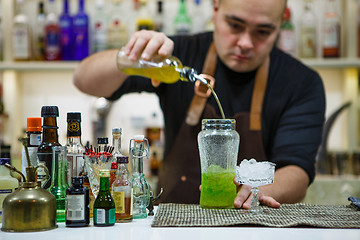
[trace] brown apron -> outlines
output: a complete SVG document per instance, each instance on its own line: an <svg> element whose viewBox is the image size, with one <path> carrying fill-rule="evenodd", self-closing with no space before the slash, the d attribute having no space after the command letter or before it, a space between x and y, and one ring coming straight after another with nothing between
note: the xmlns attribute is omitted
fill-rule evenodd
<svg viewBox="0 0 360 240"><path fill-rule="evenodd" d="M200 197L199 187L201 183L201 172L197 140L197 136L201 129L201 119L222 118L216 114L215 108L205 102L210 95L207 86L196 84L195 89L195 93L187 113L187 116L180 129L173 146L165 160L160 171L158 189L162 187L164 191L159 201L163 203L169 202L176 203L199 203ZM266 61L261 65L256 74L254 87L252 97L250 112L241 112L230 118L236 119L236 129L240 136L240 141L238 159L238 164L245 158L249 159L254 158L258 160L266 160L266 157L263 145L261 129L261 110L268 77L269 61L269 56ZM209 49L206 57L203 69L203 73L214 76L216 66L217 56L214 44L212 44Z"/></svg>

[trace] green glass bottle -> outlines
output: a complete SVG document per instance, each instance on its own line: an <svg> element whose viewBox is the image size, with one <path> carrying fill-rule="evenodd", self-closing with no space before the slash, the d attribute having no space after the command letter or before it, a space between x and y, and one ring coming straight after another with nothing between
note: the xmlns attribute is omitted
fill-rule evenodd
<svg viewBox="0 0 360 240"><path fill-rule="evenodd" d="M181 35L185 35L190 34L191 28L191 20L187 13L185 0L180 0L180 4L179 9L174 21L175 34Z"/></svg>
<svg viewBox="0 0 360 240"><path fill-rule="evenodd" d="M93 216L94 226L111 226L115 224L115 203L111 195L109 187L109 183L110 171L106 169L101 169L99 175L100 173L100 190L96 199L94 203L93 212Z"/></svg>

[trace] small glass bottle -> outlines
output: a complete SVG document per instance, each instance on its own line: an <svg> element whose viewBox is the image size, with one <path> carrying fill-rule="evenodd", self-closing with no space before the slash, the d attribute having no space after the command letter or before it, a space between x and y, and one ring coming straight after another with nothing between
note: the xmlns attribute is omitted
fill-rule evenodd
<svg viewBox="0 0 360 240"><path fill-rule="evenodd" d="M83 177L72 177L72 186L66 190L66 227L81 227L88 226L90 222L89 195L89 190L87 187L83 187Z"/></svg>
<svg viewBox="0 0 360 240"><path fill-rule="evenodd" d="M101 169L99 175L100 173L100 190L94 204L93 214L94 226L111 226L115 224L115 203L111 195L109 187L109 178L110 174L109 170L103 169Z"/></svg>
<svg viewBox="0 0 360 240"><path fill-rule="evenodd" d="M323 57L326 58L336 58L340 57L340 42L341 36L340 17L336 11L335 4L335 0L328 0L327 3L327 9L324 16L323 29L323 39L322 43Z"/></svg>
<svg viewBox="0 0 360 240"><path fill-rule="evenodd" d="M300 41L300 57L305 58L315 58L316 56L317 37L316 26L317 21L312 6L312 0L305 0L304 12L303 13L301 18L300 27L301 36Z"/></svg>
<svg viewBox="0 0 360 240"><path fill-rule="evenodd" d="M80 176L81 171L84 169L84 160L83 153L86 151L81 141L81 112L67 112L67 142L66 146L67 150L68 177L68 182L71 182L71 178L76 176Z"/></svg>
<svg viewBox="0 0 360 240"><path fill-rule="evenodd" d="M289 7L287 7L284 14L284 17L280 32L277 46L282 50L287 53L292 55L295 56L296 52L296 46L295 39L296 41L294 26L292 23L291 18L291 12Z"/></svg>
<svg viewBox="0 0 360 240"><path fill-rule="evenodd" d="M10 158L4 158L0 157L0 224L2 221L2 208L3 202L6 196L12 193L18 188L19 184L18 180L15 178L11 176L9 169L5 167L5 163L10 164Z"/></svg>
<svg viewBox="0 0 360 240"><path fill-rule="evenodd" d="M53 146L61 146L58 140L58 128L56 119L59 115L59 111L57 106L43 106L41 110L41 116L43 119L43 124L42 129L43 127L42 142L38 148L37 157L38 155L39 165L45 165L50 173L52 173L53 150L52 149ZM44 169L40 167L37 169L38 179L41 183L41 186L46 189L50 187L51 183L51 177L47 182L46 177L46 173Z"/></svg>
<svg viewBox="0 0 360 240"><path fill-rule="evenodd" d="M146 218L147 214L146 209L150 201L150 189L149 185L146 180L143 171L143 159L145 156L149 159L149 145L147 139L142 135L137 135L132 139L130 141L130 148L129 152L131 157L132 165L132 172L131 185L133 188L133 218L137 219Z"/></svg>
<svg viewBox="0 0 360 240"><path fill-rule="evenodd" d="M112 189L112 185L116 178L116 173L118 166L117 162L112 162L111 164L110 173L109 182L109 186L110 190ZM116 161L116 158L115 159Z"/></svg>
<svg viewBox="0 0 360 240"><path fill-rule="evenodd" d="M61 33L58 16L56 13L56 9L55 0L48 0L48 13L46 17L45 34L45 60L52 61L62 60L61 59Z"/></svg>
<svg viewBox="0 0 360 240"><path fill-rule="evenodd" d="M108 45L107 40L107 35L108 19L107 15L104 10L104 0L96 0L95 5L95 12L93 17L92 30L92 52L95 53L101 51L106 50Z"/></svg>
<svg viewBox="0 0 360 240"><path fill-rule="evenodd" d="M89 54L89 19L88 15L85 11L85 6L84 0L78 0L79 2L79 6L78 11L75 15L73 19L74 44L74 60L81 60L88 56Z"/></svg>
<svg viewBox="0 0 360 240"><path fill-rule="evenodd" d="M48 190L55 196L57 205L57 222L65 222L66 218L66 213L65 215L66 208L65 204L66 196L66 191L69 187L66 174L67 170L66 147L64 146L54 146L53 149L52 173L51 181L51 185Z"/></svg>
<svg viewBox="0 0 360 240"><path fill-rule="evenodd" d="M29 139L28 146L29 147L27 147L30 159L30 162L33 167L37 166L38 162L37 157L37 150L41 143L41 135L42 131L41 124L41 118L39 117L34 117L32 118L27 118L27 124L26 133ZM24 148L22 150L22 173L26 175L26 167L28 167L28 165Z"/></svg>
<svg viewBox="0 0 360 240"><path fill-rule="evenodd" d="M74 51L73 42L73 19L70 15L69 10L69 0L64 0L63 3L63 11L59 18L59 22L61 34L61 57L63 61L66 61L73 60L73 49Z"/></svg>
<svg viewBox="0 0 360 240"><path fill-rule="evenodd" d="M114 149L112 154L115 162L116 162L117 157L124 156L121 152L121 142L122 128L114 128L112 129L113 145Z"/></svg>
<svg viewBox="0 0 360 240"><path fill-rule="evenodd" d="M174 26L175 34L182 35L186 35L190 33L191 29L191 20L187 13L185 0L180 0L180 4L178 12L174 20Z"/></svg>
<svg viewBox="0 0 360 240"><path fill-rule="evenodd" d="M184 67L179 59L173 56L167 57L155 56L150 60L148 61L140 58L134 61L129 59L125 52L123 48L118 51L117 57L117 65L118 69L128 75L136 75L158 80L159 81L164 83L171 84L176 82L180 80L183 81L189 81L194 82L198 80L207 85L207 81L205 79L198 75L194 68Z"/></svg>
<svg viewBox="0 0 360 240"><path fill-rule="evenodd" d="M128 32L127 25L130 25L126 23L127 19L125 17L128 13L125 11L129 10L124 6L123 5L122 0L112 0L111 10L109 13L109 23L107 27L107 40L108 48L111 49L118 49L125 45L127 43L128 39Z"/></svg>
<svg viewBox="0 0 360 240"><path fill-rule="evenodd" d="M116 222L128 222L132 221L133 217L133 210L132 212L133 204L133 192L129 178L129 174L127 166L129 160L127 156L117 156L117 162L119 167L116 173L116 178L113 184L112 189L114 199L116 208Z"/></svg>

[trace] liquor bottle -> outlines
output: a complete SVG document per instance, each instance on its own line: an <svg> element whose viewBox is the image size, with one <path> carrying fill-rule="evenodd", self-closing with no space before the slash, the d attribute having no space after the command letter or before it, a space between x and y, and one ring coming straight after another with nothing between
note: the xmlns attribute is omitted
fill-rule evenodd
<svg viewBox="0 0 360 240"><path fill-rule="evenodd" d="M29 142L27 143L28 147L27 147L30 159L31 166L36 167L38 162L37 157L37 150L41 143L41 132L42 134L41 127L41 118L39 117L34 117L32 118L27 118L27 122L26 133L29 139ZM26 174L26 167L28 167L28 164L24 148L22 150L22 172L25 176Z"/></svg>
<svg viewBox="0 0 360 240"><path fill-rule="evenodd" d="M178 12L174 20L174 24L175 34L182 35L186 35L190 33L191 29L191 20L187 13L185 0L180 0L180 4Z"/></svg>
<svg viewBox="0 0 360 240"><path fill-rule="evenodd" d="M52 163L52 168L51 185L48 190L50 192L55 196L56 200L57 208L56 213L57 217L57 222L66 222L66 191L69 187L66 174L67 170L66 147L64 146L55 146L51 149L53 150L52 158L53 156Z"/></svg>
<svg viewBox="0 0 360 240"><path fill-rule="evenodd" d="M60 29L61 33L61 56L62 60L66 61L73 60L73 50L74 50L73 46L74 42L73 33L73 20L69 12L69 0L64 0L63 11L59 18Z"/></svg>
<svg viewBox="0 0 360 240"><path fill-rule="evenodd" d="M291 11L289 7L287 7L284 14L284 17L280 32L278 41L277 45L281 50L294 56L295 56L296 52L296 43L295 32L294 27L291 21Z"/></svg>
<svg viewBox="0 0 360 240"><path fill-rule="evenodd" d="M109 187L109 177L110 175L109 170L103 169L101 169L99 175L100 173L100 190L98 194L94 203L93 216L94 226L111 226L115 224L115 203L111 195Z"/></svg>
<svg viewBox="0 0 360 240"><path fill-rule="evenodd" d="M109 182L109 186L110 190L112 189L112 185L116 178L116 173L118 166L117 162L112 162L111 164L110 173ZM115 159L116 161L116 158Z"/></svg>
<svg viewBox="0 0 360 240"><path fill-rule="evenodd" d="M19 184L18 180L15 178L11 176L10 171L9 169L5 167L5 163L10 164L10 158L6 158L2 156L0 158L0 222L2 222L2 207L5 197L13 192L18 188Z"/></svg>
<svg viewBox="0 0 360 240"><path fill-rule="evenodd" d="M94 19L92 27L92 43L93 49L92 51L93 53L105 50L107 49L107 27L108 25L107 16L104 11L104 0L97 0L95 4L95 8Z"/></svg>
<svg viewBox="0 0 360 240"><path fill-rule="evenodd" d="M300 57L305 58L312 58L316 57L317 36L316 35L317 31L316 30L316 26L317 20L312 8L312 0L305 0L305 4L304 11L301 18L300 27L301 36L300 49Z"/></svg>
<svg viewBox="0 0 360 240"><path fill-rule="evenodd" d="M37 60L44 60L44 53L45 55L44 49L45 45L44 41L45 36L44 35L44 30L46 22L46 18L43 1L38 2L38 13L36 17L36 21L34 29L34 59Z"/></svg>
<svg viewBox="0 0 360 240"><path fill-rule="evenodd" d="M117 156L124 156L121 152L121 140L122 128L113 128L112 130L113 144L112 144L114 148L113 153L112 153L114 157L116 163Z"/></svg>
<svg viewBox="0 0 360 240"><path fill-rule="evenodd" d="M158 152L154 151L153 150L152 155L150 159L150 167L151 175L154 176L158 176L158 173L160 166L161 163L158 157L157 158L157 153Z"/></svg>
<svg viewBox="0 0 360 240"><path fill-rule="evenodd" d="M83 177L76 176L78 177L72 177L72 186L66 190L66 227L82 227L90 225L89 192L89 188L83 186Z"/></svg>
<svg viewBox="0 0 360 240"><path fill-rule="evenodd" d="M132 139L130 141L130 151L129 151L132 163L132 172L131 185L133 189L133 218L137 219L146 218L147 216L146 208L149 204L150 200L150 189L149 185L146 180L143 171L143 159L145 156L148 158L150 153L148 142L146 138L142 135L137 135Z"/></svg>
<svg viewBox="0 0 360 240"><path fill-rule="evenodd" d="M358 39L357 46L358 44L358 57L360 57L360 0L358 0L358 14L357 23Z"/></svg>
<svg viewBox="0 0 360 240"><path fill-rule="evenodd" d="M160 32L164 32L164 22L163 5L163 1L161 0L159 1L157 1L157 14L155 15L154 22L154 30Z"/></svg>
<svg viewBox="0 0 360 240"><path fill-rule="evenodd" d="M112 0L112 10L109 15L110 15L110 17L109 24L107 29L108 37L107 35L108 44L108 48L113 49L118 49L120 48L126 44L128 40L127 25L125 22L124 16L126 15L125 10L121 3L121 0Z"/></svg>
<svg viewBox="0 0 360 240"><path fill-rule="evenodd" d="M24 13L23 8L23 4L24 0L17 0L17 13L15 17L14 16L12 37L13 45L13 50L12 48L13 56L14 60L20 61L27 60L31 60L32 56L31 45L32 44L30 27L29 24L29 20L26 14Z"/></svg>
<svg viewBox="0 0 360 240"><path fill-rule="evenodd" d="M138 16L136 22L136 26L137 30L154 30L154 23L151 12L150 12L148 7L147 6L147 0L141 0L139 1L140 7L138 12Z"/></svg>
<svg viewBox="0 0 360 240"><path fill-rule="evenodd" d="M117 55L117 65L118 69L128 75L137 75L157 80L164 83L171 84L176 82L180 80L183 81L189 81L194 82L198 80L207 85L207 81L199 76L195 70L195 69L183 66L180 60L173 56L167 57L155 56L148 61L140 59L134 61L129 59L124 50L125 49L120 49Z"/></svg>
<svg viewBox="0 0 360 240"><path fill-rule="evenodd" d="M89 54L89 18L85 10L84 4L84 0L79 0L79 6L78 11L74 17L73 20L74 42L74 60L81 60L88 56Z"/></svg>
<svg viewBox="0 0 360 240"><path fill-rule="evenodd" d="M52 61L61 60L61 34L58 17L56 13L56 8L54 0L49 0L48 5L48 13L46 17L45 34L45 60Z"/></svg>
<svg viewBox="0 0 360 240"><path fill-rule="evenodd" d="M129 161L128 156L118 156L117 158L118 168L116 174L116 178L113 184L112 189L113 197L115 202L116 210L116 222L127 222L132 221L133 217L132 215L133 195L131 184L129 178L129 174L127 166Z"/></svg>
<svg viewBox="0 0 360 240"><path fill-rule="evenodd" d="M71 178L76 176L80 176L80 174L84 168L84 160L83 153L86 151L81 141L81 112L67 112L67 142L66 146L67 150L67 154L68 176L68 182L71 182Z"/></svg>
<svg viewBox="0 0 360 240"><path fill-rule="evenodd" d="M80 174L81 177L83 177L83 186L88 188L90 190L89 197L89 202L90 214L90 218L94 217L93 216L93 207L95 199L95 197L93 193L92 194L91 186L89 181L88 174L86 171L85 166L82 172Z"/></svg>
<svg viewBox="0 0 360 240"><path fill-rule="evenodd" d="M207 20L204 15L204 9L201 3L201 0L197 0L193 1L194 5L192 6L191 17L192 25L191 30L192 28L192 33L199 33L204 31L205 30L206 20Z"/></svg>
<svg viewBox="0 0 360 240"><path fill-rule="evenodd" d="M323 29L323 38L322 43L323 57L326 58L335 58L340 57L340 39L341 33L340 28L341 30L340 23L340 17L336 11L335 8L335 0L328 0L327 3L327 9L324 16Z"/></svg>
<svg viewBox="0 0 360 240"><path fill-rule="evenodd" d="M45 165L51 175L52 172L52 164L53 156L52 147L57 146L61 146L58 140L58 128L56 119L59 115L59 111L57 106L43 106L41 110L41 116L43 119L43 126L42 141L39 147L38 146L38 151L37 156L38 154L39 165ZM49 181L45 182L46 173L43 168L39 167L38 170L38 180L42 182L41 187L46 189L50 187L51 183L51 176Z"/></svg>

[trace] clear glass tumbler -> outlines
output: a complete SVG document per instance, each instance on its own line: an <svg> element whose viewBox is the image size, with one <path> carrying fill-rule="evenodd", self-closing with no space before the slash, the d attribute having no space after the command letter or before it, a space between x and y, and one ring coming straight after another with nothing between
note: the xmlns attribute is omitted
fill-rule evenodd
<svg viewBox="0 0 360 240"><path fill-rule="evenodd" d="M200 204L202 208L233 208L233 202L236 195L236 187L233 181L236 174L236 167L240 140L240 136L235 129L236 121L233 119L202 119L202 130L198 135L198 143L201 167L201 186Z"/></svg>

